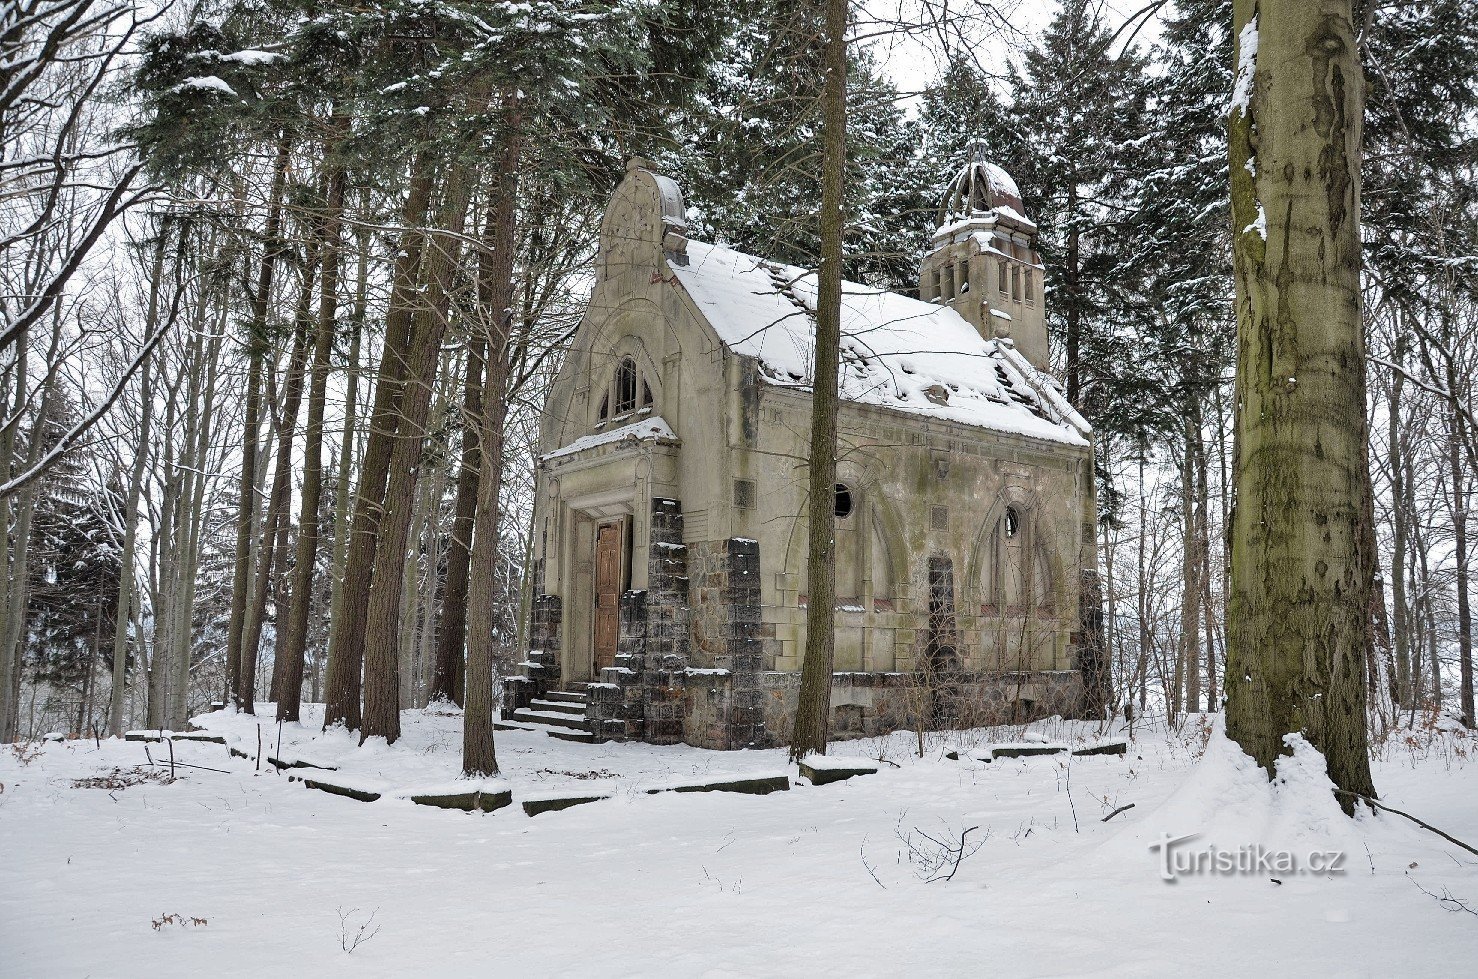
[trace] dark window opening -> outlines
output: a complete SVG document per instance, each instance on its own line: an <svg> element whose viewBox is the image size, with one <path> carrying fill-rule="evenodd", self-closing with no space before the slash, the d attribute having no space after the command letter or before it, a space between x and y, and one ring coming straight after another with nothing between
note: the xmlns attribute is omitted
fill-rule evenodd
<svg viewBox="0 0 1478 979"><path fill-rule="evenodd" d="M629 413L636 409L637 397L637 375L636 366L632 358L624 358L619 365L616 378L615 411L618 415Z"/></svg>
<svg viewBox="0 0 1478 979"><path fill-rule="evenodd" d="M1019 516L1015 508L1009 507L1006 510L1003 523L1004 523L1005 536L1009 539L1016 537L1019 531Z"/></svg>
<svg viewBox="0 0 1478 979"><path fill-rule="evenodd" d="M999 292L1003 295L1008 294L1008 264L1004 261L997 261L998 277L998 286Z"/></svg>
<svg viewBox="0 0 1478 979"><path fill-rule="evenodd" d="M1013 266L1011 278L1012 282L1011 287L1012 297L1013 301L1021 301L1020 276L1020 268Z"/></svg>
<svg viewBox="0 0 1478 979"><path fill-rule="evenodd" d="M850 488L838 482L835 487L835 503L834 512L836 517L845 518L853 512L854 502Z"/></svg>
<svg viewBox="0 0 1478 979"><path fill-rule="evenodd" d="M642 387L642 392L640 404L643 407L649 407L653 404L654 400L651 389L648 383L643 380Z"/></svg>
<svg viewBox="0 0 1478 979"><path fill-rule="evenodd" d="M609 418L609 410L610 396L608 391L603 397L601 403L598 417L599 421L603 422Z"/></svg>

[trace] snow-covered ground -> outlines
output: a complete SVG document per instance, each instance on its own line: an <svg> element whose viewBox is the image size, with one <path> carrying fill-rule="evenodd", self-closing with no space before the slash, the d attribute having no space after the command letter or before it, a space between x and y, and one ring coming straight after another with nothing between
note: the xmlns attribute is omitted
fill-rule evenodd
<svg viewBox="0 0 1478 979"><path fill-rule="evenodd" d="M1213 728L1139 733L1125 757L1052 755L981 763L969 757L991 743L1082 742L1099 735L1091 725L1059 722L933 738L921 760L910 735L837 744L834 754L885 758L877 774L761 796L720 793L648 794L647 788L788 771L783 751L710 752L686 747L571 744L531 732L500 732L498 753L515 800L569 792L612 795L608 800L530 818L516 805L485 815L433 809L390 796L369 804L303 788L265 763L277 749L277 728L263 723L260 771L254 718L217 713L198 721L230 735L254 758L231 757L221 744L176 742L176 761L225 771L177 768L178 779L107 788L82 782L147 764L143 743L71 741L0 753L0 976L555 975L830 975L1473 974L1478 968L1478 916L1442 905L1444 892L1478 910L1478 859L1393 815L1346 821L1323 789L1322 759L1301 745L1274 785ZM401 788L446 783L457 774L460 718L408 710L401 743L358 746L346 735L316 736L316 725L284 730L282 754L340 766L339 776ZM1468 841L1478 840L1478 773L1468 738L1422 736L1381 750L1375 778L1384 800ZM1343 852L1342 872L1182 876L1168 884L1155 840L1197 833L1176 852L1261 845L1295 854ZM958 868L950 850L968 828Z"/></svg>

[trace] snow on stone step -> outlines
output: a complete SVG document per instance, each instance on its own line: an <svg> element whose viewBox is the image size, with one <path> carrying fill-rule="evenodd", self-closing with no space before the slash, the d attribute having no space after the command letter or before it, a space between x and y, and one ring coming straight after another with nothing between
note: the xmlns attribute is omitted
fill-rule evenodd
<svg viewBox="0 0 1478 979"><path fill-rule="evenodd" d="M516 721L533 722L585 730L587 726L583 715L576 717L569 714L540 710L522 709L514 712L510 719Z"/></svg>

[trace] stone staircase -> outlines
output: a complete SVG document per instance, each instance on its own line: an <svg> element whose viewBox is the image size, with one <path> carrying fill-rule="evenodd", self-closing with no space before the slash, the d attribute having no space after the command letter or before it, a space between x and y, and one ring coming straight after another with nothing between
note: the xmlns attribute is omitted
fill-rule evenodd
<svg viewBox="0 0 1478 979"><path fill-rule="evenodd" d="M589 696L584 684L574 684L571 690L550 691L542 697L533 699L527 706L516 709L494 725L499 730L523 730L542 731L551 737L582 743L594 743L599 740L592 731L588 719Z"/></svg>

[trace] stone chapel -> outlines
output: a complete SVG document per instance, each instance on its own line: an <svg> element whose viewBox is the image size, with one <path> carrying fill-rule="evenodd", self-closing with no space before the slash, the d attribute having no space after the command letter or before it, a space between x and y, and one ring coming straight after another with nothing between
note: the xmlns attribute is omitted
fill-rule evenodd
<svg viewBox="0 0 1478 979"><path fill-rule="evenodd" d="M689 238L680 187L636 159L602 219L594 294L549 396L537 462L531 638L521 675L504 680L503 722L582 740L626 739L725 748L769 746L788 739L805 642L807 453L816 281L814 273ZM1079 594L1094 565L1095 498L1090 430L1049 376L1042 268L1016 184L998 167L978 158L954 175L921 269L919 299L844 282L836 514L836 655L831 702L834 737L859 736L923 724L963 727L1094 710L1102 668L1084 640Z"/></svg>

